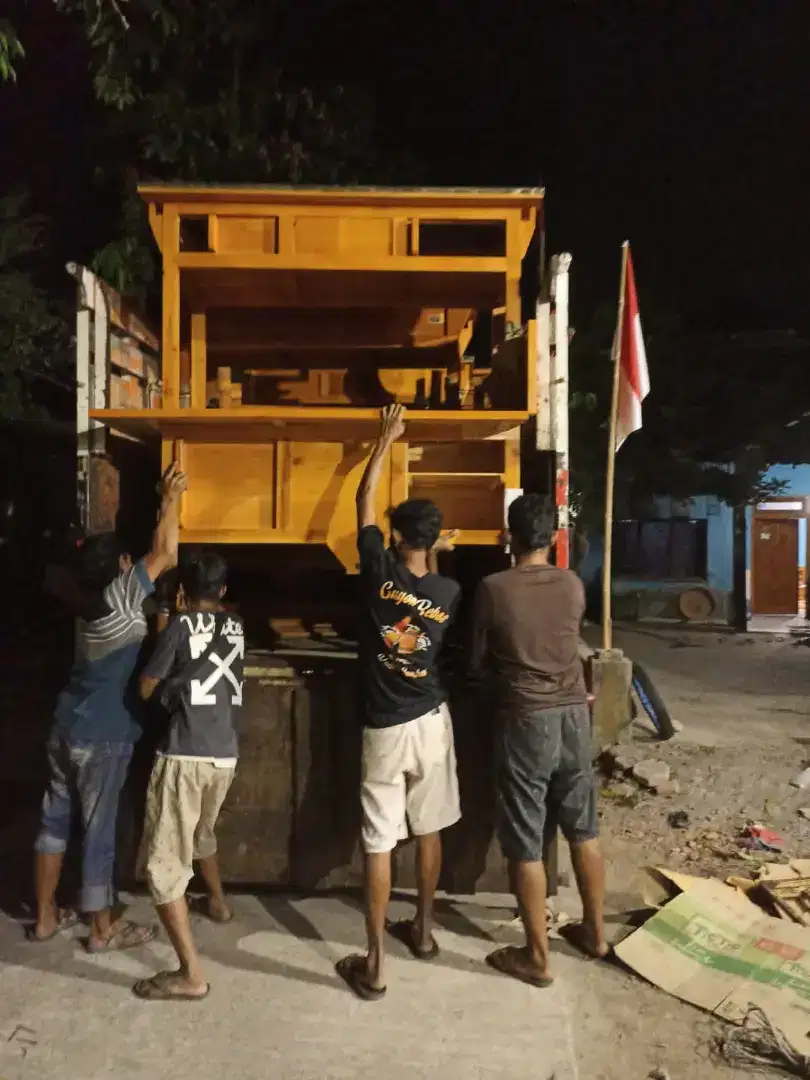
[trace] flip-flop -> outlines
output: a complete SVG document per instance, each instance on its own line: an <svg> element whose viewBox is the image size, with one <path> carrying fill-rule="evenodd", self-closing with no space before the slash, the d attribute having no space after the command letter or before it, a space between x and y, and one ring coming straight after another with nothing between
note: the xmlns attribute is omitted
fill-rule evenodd
<svg viewBox="0 0 810 1080"><path fill-rule="evenodd" d="M170 982L175 973L162 972L152 977L138 981L133 987L133 993L142 1000L151 1001L176 1001L187 1002L204 1000L210 994L210 984L206 984L205 990L202 994L187 992L172 992L169 988Z"/></svg>
<svg viewBox="0 0 810 1080"><path fill-rule="evenodd" d="M130 921L122 921L116 931L105 942L94 942L92 938L88 938L86 946L88 952L95 954L127 950L151 942L158 935L155 927L141 926Z"/></svg>
<svg viewBox="0 0 810 1080"><path fill-rule="evenodd" d="M26 938L30 943L42 944L51 941L62 932L70 929L77 925L81 921L78 913L71 909L66 909L60 914L55 928L51 933L43 937L36 936L36 923L29 925L26 929Z"/></svg>
<svg viewBox="0 0 810 1080"><path fill-rule="evenodd" d="M219 925L225 925L232 921L234 917L232 909L228 908L228 918L217 918L212 914L210 904L210 898L206 896L188 897L188 903L189 911L197 915L200 915L212 922Z"/></svg>
<svg viewBox="0 0 810 1080"><path fill-rule="evenodd" d="M366 957L358 954L354 954L343 959L336 964L336 972L347 984L357 997L366 1001L379 1001L384 997L387 991L387 987L377 988L371 986L368 981Z"/></svg>
<svg viewBox="0 0 810 1080"><path fill-rule="evenodd" d="M523 967L520 962L525 954L523 949L513 946L508 946L497 950L486 957L487 964L501 973L536 988L548 988L554 981L551 976L544 976L534 975Z"/></svg>
<svg viewBox="0 0 810 1080"><path fill-rule="evenodd" d="M577 950L585 960L590 962L608 959L612 951L609 947L604 954L600 955L592 950L587 932L582 923L571 923L558 928L558 934L565 942Z"/></svg>
<svg viewBox="0 0 810 1080"><path fill-rule="evenodd" d="M434 937L431 934L431 947L427 950L421 950L416 943L414 936L414 921L407 919L387 923L387 930L395 939L406 946L414 958L418 960L429 961L438 957L440 953L440 948Z"/></svg>

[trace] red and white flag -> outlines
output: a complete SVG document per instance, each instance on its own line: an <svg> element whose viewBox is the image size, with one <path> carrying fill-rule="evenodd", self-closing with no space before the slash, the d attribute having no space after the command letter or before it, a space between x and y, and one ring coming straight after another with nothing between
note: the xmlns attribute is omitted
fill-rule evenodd
<svg viewBox="0 0 810 1080"><path fill-rule="evenodd" d="M628 436L642 427L642 403L650 391L649 375L638 305L638 301L631 254L628 244L625 251L624 293L613 347L618 350L618 400L615 451L619 449Z"/></svg>

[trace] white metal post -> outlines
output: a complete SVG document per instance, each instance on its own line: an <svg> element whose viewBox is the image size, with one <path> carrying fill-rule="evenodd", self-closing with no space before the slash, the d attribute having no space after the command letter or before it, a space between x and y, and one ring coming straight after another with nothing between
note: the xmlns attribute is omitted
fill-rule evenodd
<svg viewBox="0 0 810 1080"><path fill-rule="evenodd" d="M553 303L553 328L551 362L551 412L552 448L555 454L555 501L557 509L558 536L556 550L556 564L564 569L570 567L569 461L569 273L572 257L568 252L552 257L551 270L551 292Z"/></svg>

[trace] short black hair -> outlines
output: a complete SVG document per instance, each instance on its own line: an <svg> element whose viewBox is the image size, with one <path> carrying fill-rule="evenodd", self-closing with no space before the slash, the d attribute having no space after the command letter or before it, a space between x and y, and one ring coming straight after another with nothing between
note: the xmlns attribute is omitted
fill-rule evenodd
<svg viewBox="0 0 810 1080"><path fill-rule="evenodd" d="M103 591L120 573L120 557L125 554L124 545L115 532L105 532L92 535L77 542L76 579L82 589Z"/></svg>
<svg viewBox="0 0 810 1080"><path fill-rule="evenodd" d="M401 536L404 542L412 549L428 551L433 548L440 536L442 525L442 515L438 508L432 501L424 499L411 499L403 502L394 508L390 514L390 524Z"/></svg>
<svg viewBox="0 0 810 1080"><path fill-rule="evenodd" d="M87 536L81 535L71 543L71 555L52 581L56 587L51 591L72 609L73 614L87 622L93 622L109 615L111 610L104 597L105 590L120 574L120 557L127 552L124 544L115 532L110 531Z"/></svg>
<svg viewBox="0 0 810 1080"><path fill-rule="evenodd" d="M180 563L179 572L179 582L187 599L194 601L213 601L219 599L227 581L227 562L216 552L203 550L189 553Z"/></svg>
<svg viewBox="0 0 810 1080"><path fill-rule="evenodd" d="M523 494L513 501L508 509L508 526L513 542L523 552L531 552L549 547L556 527L556 509L550 496L535 494Z"/></svg>

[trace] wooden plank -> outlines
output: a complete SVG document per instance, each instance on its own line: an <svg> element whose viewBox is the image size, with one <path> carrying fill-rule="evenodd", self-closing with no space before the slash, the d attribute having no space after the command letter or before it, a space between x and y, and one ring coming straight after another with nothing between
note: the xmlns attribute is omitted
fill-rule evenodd
<svg viewBox="0 0 810 1080"><path fill-rule="evenodd" d="M162 243L162 232L163 218L161 210L154 203L150 203L148 207L148 216L150 227L159 250L162 252L163 248Z"/></svg>
<svg viewBox="0 0 810 1080"><path fill-rule="evenodd" d="M520 442L517 440L509 440L505 442L506 459L505 457L504 486L507 488L521 488L520 450Z"/></svg>
<svg viewBox="0 0 810 1080"><path fill-rule="evenodd" d="M537 412L539 387L538 382L538 365L537 358L538 328L536 319L530 319L527 326L526 358L526 373L527 395L526 400L529 413L534 416Z"/></svg>
<svg viewBox="0 0 810 1080"><path fill-rule="evenodd" d="M408 474L408 445L404 442L398 442L391 448L390 481L390 506L393 507L406 500L408 496L409 483Z"/></svg>
<svg viewBox="0 0 810 1080"><path fill-rule="evenodd" d="M190 441L261 442L283 439L308 442L373 441L379 429L379 409L331 406L242 406L230 409L212 409L90 410L90 418L102 422L108 427L141 437L159 433L166 437L182 437ZM410 442L463 442L469 439L500 439L516 431L529 417L528 411L412 410L407 412L408 434Z"/></svg>
<svg viewBox="0 0 810 1080"><path fill-rule="evenodd" d="M290 445L287 441L281 441L276 444L275 478L276 482L275 505L275 527L282 532L287 532L292 528L291 509L292 462Z"/></svg>
<svg viewBox="0 0 810 1080"><path fill-rule="evenodd" d="M206 385L207 381L207 319L205 313L192 313L191 318L191 406L195 409L205 409L207 405Z"/></svg>
<svg viewBox="0 0 810 1080"><path fill-rule="evenodd" d="M139 185L138 192L143 200L160 206L177 205L188 214L221 213L230 207L239 208L240 213L249 205L264 207L267 213L271 207L285 209L306 207L308 213L340 206L341 212L369 208L378 213L383 209L395 213L417 207L421 216L456 216L467 210L478 218L498 210L523 209L536 210L543 204L544 192L542 188L505 190L465 189L363 189L358 187L321 189L233 186L227 187L160 184Z"/></svg>
<svg viewBox="0 0 810 1080"><path fill-rule="evenodd" d="M172 453L173 460L178 466L181 471L186 471L187 467L187 456L185 450L185 442L181 439L176 439L173 444ZM179 521L180 530L182 531L186 522L186 514L188 493L184 493L180 498Z"/></svg>
<svg viewBox="0 0 810 1080"><path fill-rule="evenodd" d="M186 252L177 256L177 266L183 270L262 270L371 271L395 271L476 274L506 273L509 261L503 257L468 257L404 255L371 255L367 253L347 251L341 254L307 254L297 255L293 252L285 252L281 244L286 242L284 234L280 229L279 254L253 252L222 254L207 252Z"/></svg>
<svg viewBox="0 0 810 1080"><path fill-rule="evenodd" d="M180 240L179 231L179 218L176 209L167 207L163 215L163 276L162 299L162 361L163 403L168 408L179 407L180 383L180 276L177 261Z"/></svg>
<svg viewBox="0 0 810 1080"><path fill-rule="evenodd" d="M314 543L314 541L304 533L297 531L282 532L274 529L258 530L249 530L202 528L185 528L181 536L181 542L194 545L233 544L237 545L254 544L282 544L289 545ZM466 529L461 531L456 542L457 546L495 546L500 545L503 527L496 529ZM347 565L347 569L351 572L353 567Z"/></svg>

